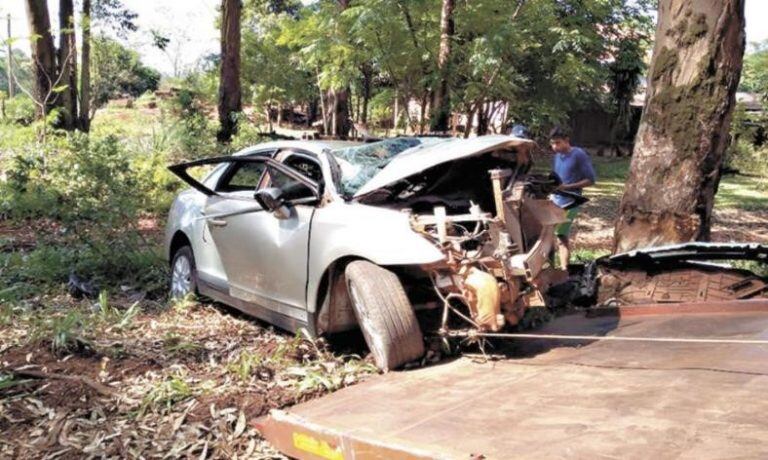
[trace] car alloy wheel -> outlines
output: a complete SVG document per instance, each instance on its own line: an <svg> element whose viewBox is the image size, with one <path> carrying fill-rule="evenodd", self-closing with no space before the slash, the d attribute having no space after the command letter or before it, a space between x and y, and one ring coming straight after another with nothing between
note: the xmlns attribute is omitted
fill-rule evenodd
<svg viewBox="0 0 768 460"><path fill-rule="evenodd" d="M182 254L177 256L172 267L171 290L172 297L177 298L183 297L190 293L192 289L192 268L190 260L186 255Z"/></svg>

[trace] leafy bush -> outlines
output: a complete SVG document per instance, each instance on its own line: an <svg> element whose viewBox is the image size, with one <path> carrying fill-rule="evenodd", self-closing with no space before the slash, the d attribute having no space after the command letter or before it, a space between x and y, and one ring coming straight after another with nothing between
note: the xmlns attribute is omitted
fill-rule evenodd
<svg viewBox="0 0 768 460"><path fill-rule="evenodd" d="M21 94L5 101L5 115L8 122L26 125L31 124L35 118L35 104L28 96Z"/></svg>
<svg viewBox="0 0 768 460"><path fill-rule="evenodd" d="M144 65L140 60L138 53L125 47L115 40L104 36L93 37L92 50L92 102L95 107L102 107L109 99L126 95L137 97L146 92L156 90L159 84L161 75L155 70Z"/></svg>
<svg viewBox="0 0 768 460"><path fill-rule="evenodd" d="M738 105L734 113L731 128L731 135L732 141L725 155L724 164L725 169L737 170L741 173L755 175L761 178L759 185L763 188L768 188L768 143L766 139L768 132L768 116L761 114L748 114L742 105Z"/></svg>
<svg viewBox="0 0 768 460"><path fill-rule="evenodd" d="M169 109L175 118L171 125L167 127L169 134L177 147L174 158L195 159L210 156L216 152L218 147L215 141L215 128L207 116L200 94L193 88L186 87L179 90L175 96L169 101Z"/></svg>
<svg viewBox="0 0 768 460"><path fill-rule="evenodd" d="M167 207L175 187L165 171L166 162L162 155L132 156L116 136L91 137L75 133L66 138L52 136L46 144L36 144L14 155L6 165L6 178L0 185L0 203L6 216L15 219L45 219L51 223L50 230L38 235L38 246L30 251L13 253L1 259L5 268L0 276L5 285L53 285L65 282L69 274L73 272L106 284L139 283L149 292L164 290L165 266L153 244L145 240L138 228L138 221L145 211ZM29 292L28 287L19 292Z"/></svg>

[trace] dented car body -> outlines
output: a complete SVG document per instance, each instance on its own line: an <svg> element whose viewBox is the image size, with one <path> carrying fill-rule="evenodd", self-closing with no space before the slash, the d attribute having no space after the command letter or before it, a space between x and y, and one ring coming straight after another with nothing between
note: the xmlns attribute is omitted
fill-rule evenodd
<svg viewBox="0 0 768 460"><path fill-rule="evenodd" d="M565 213L547 198L559 185L552 178L529 174L533 141L507 136L487 136L470 139L432 139L402 138L362 145L301 141L273 142L252 147L229 157L209 159L172 166L171 170L194 187L179 194L171 209L166 232L166 252L172 263L172 290L175 296L194 290L293 332L302 327L314 334L335 333L360 326L381 367L396 367L424 352L414 339L410 350L383 359L374 346L396 346L408 335L422 336L412 310L443 308L441 330L450 327L449 315L478 331L495 331L518 322L528 308L545 307L548 287L567 278L567 273L549 268L548 259L554 243L554 226L564 221ZM213 168L201 179L192 178L196 167Z"/></svg>

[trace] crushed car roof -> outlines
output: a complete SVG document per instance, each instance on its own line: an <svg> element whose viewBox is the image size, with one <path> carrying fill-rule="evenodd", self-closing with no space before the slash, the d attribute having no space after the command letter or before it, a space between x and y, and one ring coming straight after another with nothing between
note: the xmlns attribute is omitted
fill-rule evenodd
<svg viewBox="0 0 768 460"><path fill-rule="evenodd" d="M258 151L273 149L288 149L293 148L306 150L316 154L319 154L325 150L334 150L342 148L347 148L362 145L364 142L354 141L326 140L278 140L258 144L245 148L233 154L233 156L239 156L248 155Z"/></svg>

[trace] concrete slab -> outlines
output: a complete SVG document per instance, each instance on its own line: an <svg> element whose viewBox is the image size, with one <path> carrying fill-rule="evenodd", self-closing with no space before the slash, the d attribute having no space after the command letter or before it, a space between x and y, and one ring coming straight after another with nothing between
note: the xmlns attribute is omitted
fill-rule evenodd
<svg viewBox="0 0 768 460"><path fill-rule="evenodd" d="M466 459L481 455L487 458L760 458L768 458L768 345L597 342L576 344L544 340L525 340L507 347L505 360L481 363L466 357L417 370L391 373L273 415L271 421L262 425L267 438L289 454L304 458L348 458L351 451L355 458L429 457ZM544 333L601 334L641 337L680 337L768 339L768 313L740 313L673 316L648 316L623 319L570 316L557 319L538 332ZM309 439L325 439L309 449L296 449L296 434L304 426ZM384 450L361 447L350 451L351 443L381 446ZM282 433L274 421L288 421ZM292 425L293 437L287 436L285 428Z"/></svg>

